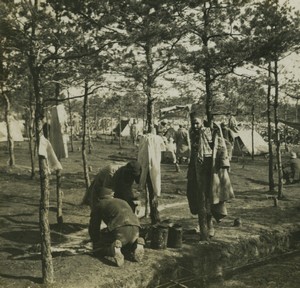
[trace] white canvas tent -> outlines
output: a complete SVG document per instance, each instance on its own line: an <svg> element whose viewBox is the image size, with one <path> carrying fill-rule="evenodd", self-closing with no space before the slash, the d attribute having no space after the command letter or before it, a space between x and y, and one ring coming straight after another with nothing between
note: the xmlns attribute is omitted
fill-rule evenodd
<svg viewBox="0 0 300 288"><path fill-rule="evenodd" d="M10 123L10 129L13 141L24 141L24 139L22 133L22 122L15 120L11 120ZM8 140L7 137L7 127L5 122L0 122L0 142L4 142Z"/></svg>
<svg viewBox="0 0 300 288"><path fill-rule="evenodd" d="M252 154L252 133L251 129L245 129L239 131L234 134L235 138L233 151L233 155L251 154ZM254 142L254 155L260 155L268 153L268 145L262 137L258 132L254 130L253 132Z"/></svg>

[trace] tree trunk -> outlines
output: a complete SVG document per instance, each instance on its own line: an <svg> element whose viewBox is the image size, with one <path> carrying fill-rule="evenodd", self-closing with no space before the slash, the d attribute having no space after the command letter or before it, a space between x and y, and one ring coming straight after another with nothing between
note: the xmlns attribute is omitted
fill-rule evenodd
<svg viewBox="0 0 300 288"><path fill-rule="evenodd" d="M54 282L54 276L52 259L51 250L51 245L50 230L48 218L49 212L49 200L50 196L49 185L49 179L47 162L45 158L39 155L39 165L40 185L41 189L40 210L40 224L41 244L42 264L42 268L43 282L46 284ZM42 97L40 96L39 83L39 74L36 67L31 64L31 70L33 75L32 79L34 83L34 89L36 100L35 124L36 130L36 138L38 151L39 151L40 139L43 129L43 110Z"/></svg>
<svg viewBox="0 0 300 288"><path fill-rule="evenodd" d="M206 53L205 56L204 75L205 73L205 85L206 97L205 101L206 115L209 127L213 128L212 127L213 123L212 122L213 118L212 113L212 96L211 87L212 79L211 81L210 61L210 57L208 47L208 37L207 33L209 24L209 12L205 7L206 3L204 1L203 14L204 28L204 32L202 36L203 45ZM208 230L207 223L207 213L205 203L206 203L205 198L205 192L202 188L198 195L198 205L199 209L198 214L198 221L200 229L200 240L205 241L209 240ZM193 143L190 144L193 145ZM199 177L199 175L196 176Z"/></svg>
<svg viewBox="0 0 300 288"><path fill-rule="evenodd" d="M252 149L251 156L253 161L254 159L254 141L255 143L254 138L254 130L255 126L254 128L255 124L254 125L255 121L254 108L254 105L252 105L252 114L251 129L252 145Z"/></svg>
<svg viewBox="0 0 300 288"><path fill-rule="evenodd" d="M68 91L68 107L70 119L70 138L71 152L74 152L73 137L73 117L71 103L70 99L69 90Z"/></svg>
<svg viewBox="0 0 300 288"><path fill-rule="evenodd" d="M9 116L10 108L10 101L5 92L3 94L5 102L5 120L7 128L7 138L9 157L9 166L11 167L15 165L14 145L14 141L12 136L10 122Z"/></svg>
<svg viewBox="0 0 300 288"><path fill-rule="evenodd" d="M119 149L123 148L122 147L122 141L121 137L122 129L121 123L122 121L121 118L122 120L121 113L121 99L119 99L120 103L119 101Z"/></svg>
<svg viewBox="0 0 300 288"><path fill-rule="evenodd" d="M34 136L34 131L35 127L34 123L35 123L34 103L33 96L32 83L32 79L31 75L28 75L29 89L29 110L28 127L29 149L31 165L31 177L29 178L34 179L35 177L35 152L34 147L35 149Z"/></svg>
<svg viewBox="0 0 300 288"><path fill-rule="evenodd" d="M49 178L46 158L39 156L39 169L41 193L40 206L40 225L41 245L42 267L42 272L43 282L46 284L50 284L54 282L54 278L53 265L51 251L51 245L50 230L48 218L49 210ZM37 57L34 51L35 51L35 27L36 29L35 17L33 17L32 27L30 52L28 58L28 63L32 79L34 95L35 95L35 127L36 131L35 132L37 147L39 152L40 138L43 132L43 120L44 116L43 103L43 98L40 92L40 68L37 64ZM37 11L39 7L39 0L34 0L34 7Z"/></svg>
<svg viewBox="0 0 300 288"><path fill-rule="evenodd" d="M62 224L63 222L63 202L62 197L63 194L61 188L61 170L57 170L56 173L56 186L57 208L56 206L57 212L56 210L57 218L57 222L58 224ZM60 85L59 83L55 83L55 91L56 105L59 105ZM56 69L57 68L58 70L59 63L57 59L55 62ZM59 161L62 159L58 159ZM56 51L57 53L57 48Z"/></svg>
<svg viewBox="0 0 300 288"><path fill-rule="evenodd" d="M88 166L86 152L86 144L85 146L86 140L87 120L87 116L88 96L88 82L87 80L85 81L84 92L83 112L82 124L83 128L82 143L82 157L83 163L84 175L86 187L86 191L87 191L90 185L90 179L88 170Z"/></svg>
<svg viewBox="0 0 300 288"><path fill-rule="evenodd" d="M54 282L54 275L52 259L51 250L51 242L49 220L49 200L50 196L49 189L49 177L46 171L48 170L46 159L40 156L39 155L40 178L41 188L40 211L40 222L41 244L42 266L43 281L45 284Z"/></svg>
<svg viewBox="0 0 300 288"><path fill-rule="evenodd" d="M153 104L154 106L154 100L152 97L153 74L153 68L152 51L152 47L150 43L147 43L146 49L145 49L147 65L147 78L145 90L147 98L147 132L149 133L153 133L154 131L154 109Z"/></svg>
<svg viewBox="0 0 300 288"><path fill-rule="evenodd" d="M279 103L279 96L278 69L278 62L276 59L274 62L274 67L275 87L274 110L274 121L275 125L276 145L276 154L277 158L278 174L278 199L284 198L283 197L283 181L282 163L280 147L281 140L280 140L279 119L278 113Z"/></svg>
<svg viewBox="0 0 300 288"><path fill-rule="evenodd" d="M271 117L271 63L269 63L268 72L268 82L267 101L267 111L268 131L268 140L269 160L269 192L273 193L275 190L274 178L273 167L273 157L272 140L272 136Z"/></svg>

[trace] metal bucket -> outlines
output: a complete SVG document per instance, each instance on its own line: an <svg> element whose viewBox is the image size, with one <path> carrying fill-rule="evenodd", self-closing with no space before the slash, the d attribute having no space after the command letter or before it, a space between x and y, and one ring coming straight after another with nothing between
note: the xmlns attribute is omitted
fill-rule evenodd
<svg viewBox="0 0 300 288"><path fill-rule="evenodd" d="M183 233L182 226L178 224L175 224L169 228L168 236L168 240L167 245L169 248L181 248L182 246L182 237Z"/></svg>
<svg viewBox="0 0 300 288"><path fill-rule="evenodd" d="M168 236L168 229L169 229L167 225L162 225L160 224L152 227L151 247L151 248L156 249L165 249L167 248Z"/></svg>

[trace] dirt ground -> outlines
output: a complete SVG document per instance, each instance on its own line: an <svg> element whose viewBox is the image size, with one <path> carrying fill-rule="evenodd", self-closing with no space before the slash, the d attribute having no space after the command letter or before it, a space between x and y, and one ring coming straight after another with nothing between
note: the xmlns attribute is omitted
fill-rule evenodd
<svg viewBox="0 0 300 288"><path fill-rule="evenodd" d="M62 160L63 171L62 188L64 194L63 213L63 225L56 224L56 209L55 174L51 175L51 193L49 218L52 245L55 282L51 287L131 287L130 283L116 285L123 278L134 280L138 273L143 273L145 283L149 283L150 272L155 268L158 272L161 263L167 258L177 257L181 252L173 249L167 249L163 251L151 249L146 235L146 248L144 260L141 264L126 260L124 267L118 268L108 258L98 259L93 257L89 254L91 247L87 230L89 218L89 208L79 205L84 193L84 182L80 146L79 140L75 145L75 151L69 153L69 158ZM30 181L30 166L27 142L17 143L15 148L16 158L16 167L12 168L7 167L8 156L5 143L0 143L0 283L0 287L42 287L42 271L39 250L40 235L39 230L39 210L40 190L38 178ZM284 230L287 225L299 223L300 199L300 193L299 184L285 186L284 190L285 200L279 201L278 207L274 207L274 201L268 191L268 174L267 159L263 157L258 157L253 161L247 157L243 159L233 159L230 175L236 197L228 205L229 215L220 224L216 225L216 236L212 239L212 243L233 243L244 237L249 237L271 229ZM198 235L188 236L197 224L197 218L191 215L188 208L186 196L186 164L181 165L181 172L177 173L174 166L170 164L162 164L162 194L158 201L162 220L181 224L184 229L183 244L188 243L195 246L199 245ZM117 143L111 144L109 139L101 139L94 142L94 147L92 153L87 155L91 171L91 178L97 173L98 169L109 163L123 164L137 156L137 148L125 141L122 150ZM141 222L146 231L150 222L150 218L142 218ZM242 223L241 227L234 227L233 223L235 218L241 218ZM144 201L143 193L140 200Z"/></svg>

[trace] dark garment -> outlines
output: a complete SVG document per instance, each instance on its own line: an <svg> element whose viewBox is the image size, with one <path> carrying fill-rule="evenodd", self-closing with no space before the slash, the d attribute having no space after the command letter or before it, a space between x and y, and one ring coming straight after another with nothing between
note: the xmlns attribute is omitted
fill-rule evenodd
<svg viewBox="0 0 300 288"><path fill-rule="evenodd" d="M300 180L300 159L296 158L294 159L290 159L290 161L284 165L283 170L283 178L288 182L299 182Z"/></svg>
<svg viewBox="0 0 300 288"><path fill-rule="evenodd" d="M200 213L200 210L204 208L206 211L207 215L211 215L218 221L227 214L225 202L234 196L233 191L227 169L228 169L230 164L227 153L225 142L218 126L217 125L211 133L212 137L211 138L209 133L206 133L206 129L192 129L190 134L191 142L191 156L188 168L187 196L189 204L190 212L195 215Z"/></svg>
<svg viewBox="0 0 300 288"><path fill-rule="evenodd" d="M136 206L134 202L137 198L137 196L132 189L132 186L134 182L139 183L140 174L140 165L139 167L139 171L134 171L132 165L131 166L129 162L126 166L123 166L118 169L115 173L113 177L113 185L114 197L117 198L125 200L130 206L134 212Z"/></svg>
<svg viewBox="0 0 300 288"><path fill-rule="evenodd" d="M94 206L91 212L89 228L89 232L92 242L98 242L100 238L100 227L102 220L107 226L108 231L117 235L118 230L120 227L133 226L140 227L139 219L137 217L133 212L131 208L126 201L120 199L114 198L108 199L101 199L98 204ZM124 232L124 239L115 239L124 242L133 240Z"/></svg>
<svg viewBox="0 0 300 288"><path fill-rule="evenodd" d="M88 189L83 199L82 203L86 205L90 205L91 209L96 205L98 204L100 198L105 194L112 193L113 181L113 176L116 170L112 165L107 165L99 171L99 172L95 177Z"/></svg>
<svg viewBox="0 0 300 288"><path fill-rule="evenodd" d="M190 150L190 143L188 131L184 128L179 128L176 133L175 135L176 151L177 158L179 159L182 157L184 157L189 158Z"/></svg>

